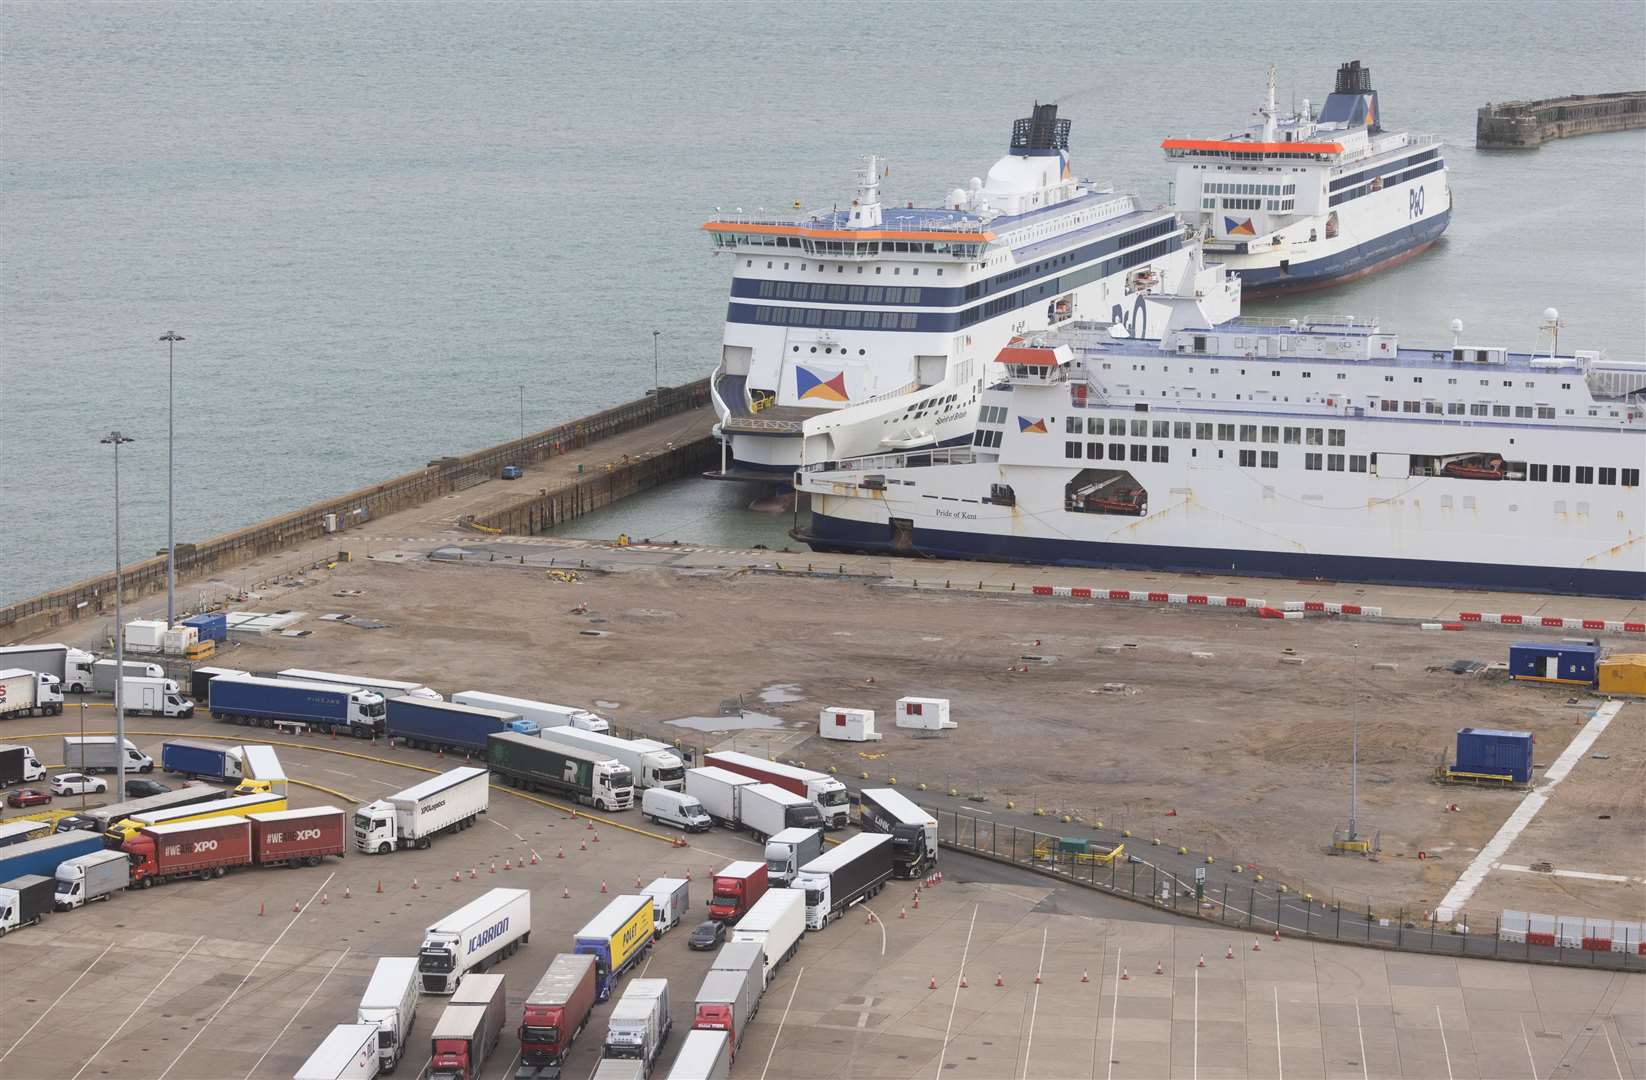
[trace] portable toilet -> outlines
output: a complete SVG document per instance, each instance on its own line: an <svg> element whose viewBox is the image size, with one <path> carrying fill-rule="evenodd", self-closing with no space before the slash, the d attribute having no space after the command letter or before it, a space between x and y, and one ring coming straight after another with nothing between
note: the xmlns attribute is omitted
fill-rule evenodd
<svg viewBox="0 0 1646 1080"><path fill-rule="evenodd" d="M956 728L957 724L950 720L950 704L949 699L906 697L898 700L896 704L896 728L937 731Z"/></svg>
<svg viewBox="0 0 1646 1080"><path fill-rule="evenodd" d="M1599 648L1596 644L1563 641L1546 643L1528 642L1512 644L1509 651L1510 675L1515 680L1545 682L1574 685L1592 685L1596 682Z"/></svg>
<svg viewBox="0 0 1646 1080"><path fill-rule="evenodd" d="M875 715L873 710L836 707L826 707L820 711L819 724L819 735L826 739L857 742L878 741L883 737L875 730Z"/></svg>

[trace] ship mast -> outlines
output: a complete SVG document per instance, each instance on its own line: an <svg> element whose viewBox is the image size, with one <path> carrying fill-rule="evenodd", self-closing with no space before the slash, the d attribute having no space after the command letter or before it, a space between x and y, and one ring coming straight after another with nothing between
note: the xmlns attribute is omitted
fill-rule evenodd
<svg viewBox="0 0 1646 1080"><path fill-rule="evenodd" d="M1264 117L1262 142L1273 143L1276 139L1276 67L1271 64L1268 69L1267 76L1267 92L1265 105L1260 108L1260 114Z"/></svg>

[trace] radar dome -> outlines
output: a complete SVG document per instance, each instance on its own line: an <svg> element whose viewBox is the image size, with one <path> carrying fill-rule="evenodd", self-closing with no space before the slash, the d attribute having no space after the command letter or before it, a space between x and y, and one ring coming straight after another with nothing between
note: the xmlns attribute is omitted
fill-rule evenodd
<svg viewBox="0 0 1646 1080"><path fill-rule="evenodd" d="M1463 330L1463 321L1458 318L1453 318L1450 323L1450 329L1453 334L1460 334Z"/></svg>
<svg viewBox="0 0 1646 1080"><path fill-rule="evenodd" d="M1544 320L1548 322L1553 322L1558 320L1559 314L1556 308L1549 307L1544 310L1543 315Z"/></svg>
<svg viewBox="0 0 1646 1080"><path fill-rule="evenodd" d="M949 205L952 209L959 210L963 209L968 199L968 193L963 189L957 188L950 191L947 201Z"/></svg>
<svg viewBox="0 0 1646 1080"><path fill-rule="evenodd" d="M975 192L981 191L983 186L982 180L978 177L974 176L969 181L968 186L970 191Z"/></svg>

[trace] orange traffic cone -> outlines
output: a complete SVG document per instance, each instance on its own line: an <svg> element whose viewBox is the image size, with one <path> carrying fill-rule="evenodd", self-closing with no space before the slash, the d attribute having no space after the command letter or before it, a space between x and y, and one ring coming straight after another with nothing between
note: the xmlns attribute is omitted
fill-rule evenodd
<svg viewBox="0 0 1646 1080"><path fill-rule="evenodd" d="M1252 950L1253 952L1257 952L1261 951L1260 945L1258 941L1254 939Z"/></svg>
<svg viewBox="0 0 1646 1080"><path fill-rule="evenodd" d="M420 887L417 879L414 877L411 887L413 890L417 890Z"/></svg>
<svg viewBox="0 0 1646 1080"><path fill-rule="evenodd" d="M600 838L597 831L593 836L592 839L594 843L600 843Z"/></svg>
<svg viewBox="0 0 1646 1080"><path fill-rule="evenodd" d="M1227 947L1226 955L1226 959L1232 960L1234 957L1232 945Z"/></svg>
<svg viewBox="0 0 1646 1080"><path fill-rule="evenodd" d="M512 870L512 865L510 860L506 858L503 869L506 871Z"/></svg>
<svg viewBox="0 0 1646 1080"><path fill-rule="evenodd" d="M642 888L642 883L640 877L636 875L635 882L635 887L638 891L638 889Z"/></svg>
<svg viewBox="0 0 1646 1080"><path fill-rule="evenodd" d="M688 867L685 871L685 879L689 882L693 881L690 869Z"/></svg>
<svg viewBox="0 0 1646 1080"><path fill-rule="evenodd" d="M1198 962L1197 967L1201 968L1205 968L1206 964L1205 963L1204 954L1200 954Z"/></svg>
<svg viewBox="0 0 1646 1080"><path fill-rule="evenodd" d="M907 908L901 908L899 918L902 919L907 919Z"/></svg>
<svg viewBox="0 0 1646 1080"><path fill-rule="evenodd" d="M265 906L264 902L260 901L259 909L258 916L262 918L265 914Z"/></svg>
<svg viewBox="0 0 1646 1080"><path fill-rule="evenodd" d="M1157 961L1155 972L1156 975L1163 975L1163 962Z"/></svg>
<svg viewBox="0 0 1646 1080"><path fill-rule="evenodd" d="M1123 966L1121 980L1124 981L1129 981L1129 971Z"/></svg>
<svg viewBox="0 0 1646 1080"><path fill-rule="evenodd" d="M322 893L321 904L323 905L329 905L329 893Z"/></svg>
<svg viewBox="0 0 1646 1080"><path fill-rule="evenodd" d="M963 989L968 987L968 983L964 975L962 973L959 983L959 987Z"/></svg>
<svg viewBox="0 0 1646 1080"><path fill-rule="evenodd" d="M586 830L593 830L594 826L592 819L585 819L586 823Z"/></svg>
<svg viewBox="0 0 1646 1080"><path fill-rule="evenodd" d="M477 869L471 866L469 877L470 880L477 880Z"/></svg>
<svg viewBox="0 0 1646 1080"><path fill-rule="evenodd" d="M376 885L376 893L381 894L383 890L382 889L381 881L379 878Z"/></svg>
<svg viewBox="0 0 1646 1080"><path fill-rule="evenodd" d="M929 982L928 989L933 990L937 989L937 981L934 976L930 978Z"/></svg>
<svg viewBox="0 0 1646 1080"><path fill-rule="evenodd" d="M1080 981L1082 983L1089 983L1089 971L1083 970Z"/></svg>
<svg viewBox="0 0 1646 1080"><path fill-rule="evenodd" d="M997 976L995 984L996 987L1005 987L1002 974L997 972Z"/></svg>
<svg viewBox="0 0 1646 1080"><path fill-rule="evenodd" d="M604 881L602 881L600 887L600 894L607 894L608 890L607 883Z"/></svg>
<svg viewBox="0 0 1646 1080"><path fill-rule="evenodd" d="M913 906L917 911L920 905L920 901L917 893L913 901Z"/></svg>
<svg viewBox="0 0 1646 1080"><path fill-rule="evenodd" d="M345 890L344 899L352 899L352 892L350 887L346 885Z"/></svg>
<svg viewBox="0 0 1646 1080"><path fill-rule="evenodd" d="M534 849L531 854L530 863L532 865L538 865L540 862L540 858Z"/></svg>
<svg viewBox="0 0 1646 1080"><path fill-rule="evenodd" d="M292 912L299 912L301 909L300 904L295 900L292 907Z"/></svg>
<svg viewBox="0 0 1646 1080"><path fill-rule="evenodd" d="M562 899L569 899L569 889L563 886L562 895Z"/></svg>
<svg viewBox="0 0 1646 1080"><path fill-rule="evenodd" d="M1041 975L1037 972L1035 976L1034 981L1035 985L1041 985L1042 981Z"/></svg>
<svg viewBox="0 0 1646 1080"><path fill-rule="evenodd" d="M560 847L557 854L557 859L565 859L564 848Z"/></svg>
<svg viewBox="0 0 1646 1080"><path fill-rule="evenodd" d="M586 840L579 840L579 851L587 851L587 844Z"/></svg>
<svg viewBox="0 0 1646 1080"><path fill-rule="evenodd" d="M1273 940L1277 941L1281 940L1281 935L1278 926L1274 931L1273 936Z"/></svg>
<svg viewBox="0 0 1646 1080"><path fill-rule="evenodd" d="M461 871L454 870L451 881L458 882L462 880Z"/></svg>

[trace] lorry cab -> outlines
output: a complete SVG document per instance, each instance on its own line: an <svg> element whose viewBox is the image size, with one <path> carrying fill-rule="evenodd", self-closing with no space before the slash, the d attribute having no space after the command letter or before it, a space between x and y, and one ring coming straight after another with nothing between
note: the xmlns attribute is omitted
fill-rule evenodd
<svg viewBox="0 0 1646 1080"><path fill-rule="evenodd" d="M699 798L666 788L646 788L642 795L642 815L658 824L668 824L690 831L707 831L712 823Z"/></svg>

